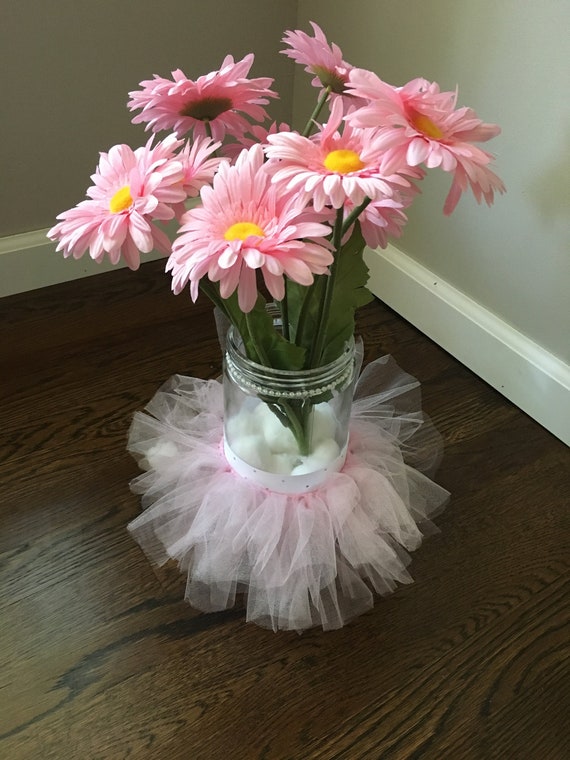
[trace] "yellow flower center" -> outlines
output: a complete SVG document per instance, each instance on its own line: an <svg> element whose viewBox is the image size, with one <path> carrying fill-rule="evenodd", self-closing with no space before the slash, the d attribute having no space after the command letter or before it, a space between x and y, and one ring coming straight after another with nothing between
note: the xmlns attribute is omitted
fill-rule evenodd
<svg viewBox="0 0 570 760"><path fill-rule="evenodd" d="M119 213L130 207L133 201L130 192L130 186L125 186L117 191L110 200L109 206L111 213Z"/></svg>
<svg viewBox="0 0 570 760"><path fill-rule="evenodd" d="M226 231L224 235L224 238L229 241L237 239L244 240L248 237L251 236L265 237L265 233L257 224L250 222L237 222L230 226Z"/></svg>
<svg viewBox="0 0 570 760"><path fill-rule="evenodd" d="M411 123L416 130L423 133L428 137L438 140L442 139L445 135L442 131L430 118L423 114L417 112L413 112L410 119Z"/></svg>
<svg viewBox="0 0 570 760"><path fill-rule="evenodd" d="M329 152L324 161L324 166L330 171L345 174L363 169L365 165L361 160L359 155L354 151L346 149L340 149Z"/></svg>

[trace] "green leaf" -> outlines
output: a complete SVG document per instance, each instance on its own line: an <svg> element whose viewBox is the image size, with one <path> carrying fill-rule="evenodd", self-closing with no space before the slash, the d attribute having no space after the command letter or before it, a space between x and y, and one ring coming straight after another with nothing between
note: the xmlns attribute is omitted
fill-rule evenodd
<svg viewBox="0 0 570 760"><path fill-rule="evenodd" d="M243 339L245 352L250 359L258 363L277 369L297 370L303 367L305 356L305 349L285 340L273 323L273 319L266 311L266 300L260 295L253 309L247 316L240 310L236 292L228 298L223 300L223 305L230 320L235 326Z"/></svg>
<svg viewBox="0 0 570 760"><path fill-rule="evenodd" d="M338 254L336 276L329 317L326 327L323 356L321 360L323 364L334 360L342 353L345 343L354 334L355 326L355 311L369 302L374 298L366 286L370 272L363 259L363 253L365 242L360 229L360 224L356 221L352 234L348 240L341 248Z"/></svg>
<svg viewBox="0 0 570 760"><path fill-rule="evenodd" d="M287 291L289 310L289 317L291 325L291 337L297 345L302 346L308 354L313 342L318 322L319 308L323 291L326 284L327 275L316 276L313 285L308 288L292 281L287 281Z"/></svg>

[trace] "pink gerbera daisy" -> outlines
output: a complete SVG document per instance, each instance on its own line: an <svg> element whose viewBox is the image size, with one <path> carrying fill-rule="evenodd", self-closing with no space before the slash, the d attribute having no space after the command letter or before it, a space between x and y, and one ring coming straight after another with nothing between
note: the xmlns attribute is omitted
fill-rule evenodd
<svg viewBox="0 0 570 760"><path fill-rule="evenodd" d="M421 78L413 80L401 88L395 88L379 79L373 72L354 68L349 75L348 91L358 97L368 99L369 104L350 113L346 118L354 127L380 127L380 142L386 153L381 167L387 172L399 171L404 165L415 166L424 163L429 168L440 167L445 171L454 173L454 179L444 207L444 214L450 214L454 209L461 194L470 185L478 203L483 197L489 205L493 202L495 191L504 192L504 184L488 167L494 157L472 144L486 141L499 134L501 129L496 125L483 123L471 108L456 108L457 92L441 92L438 85Z"/></svg>
<svg viewBox="0 0 570 760"><path fill-rule="evenodd" d="M310 138L291 132L268 135L267 140L269 144L264 150L270 159L281 159L272 164L273 182L284 184L288 191L295 190L301 193L305 202L311 199L316 211L320 212L327 204L337 209L342 207L348 199L355 205L359 205L367 198L392 195L392 188L379 168L383 157L383 149L378 143L375 131L356 129L347 124L342 134L337 131L342 121L342 104L337 100L333 104L329 121L321 130Z"/></svg>
<svg viewBox="0 0 570 760"><path fill-rule="evenodd" d="M211 155L220 147L220 142L214 142L209 138L199 138L193 142L187 141L183 149L177 155L182 164L183 170L183 189L187 198L193 198L198 196L201 188L206 184L210 184L223 158ZM184 201L173 206L177 219L181 218L186 209Z"/></svg>
<svg viewBox="0 0 570 760"><path fill-rule="evenodd" d="M99 262L107 255L112 263L117 264L121 255L130 269L137 269L140 263L140 253L156 249L165 254L170 252L170 242L164 232L153 224L151 220L168 220L174 217L172 205L182 202L186 196L183 186L184 168L174 152L182 143L171 136L164 141L153 146L152 141L134 151L128 145L116 145L107 153L102 153L96 173L91 177L95 184L87 190L88 199L58 216L61 221L48 232L48 238L58 242L57 250L63 251L64 257L81 258L88 248L91 258Z"/></svg>
<svg viewBox="0 0 570 760"><path fill-rule="evenodd" d="M386 179L393 185L394 191L392 197L382 197L368 204L358 218L366 245L373 249L378 247L386 248L390 239L400 236L403 228L408 220L404 210L411 205L419 190L412 180L422 180L426 172L417 166L406 171L407 176L397 175L391 175ZM347 215L352 210L351 205L347 203L346 210Z"/></svg>
<svg viewBox="0 0 570 760"><path fill-rule="evenodd" d="M311 37L303 31L287 31L282 40L291 48L280 51L298 63L305 65L305 71L316 76L312 82L313 86L322 87L330 87L332 93L343 94L348 80L348 75L353 66L343 60L340 48L335 44L330 44L321 28L315 22L310 22L315 36Z"/></svg>
<svg viewBox="0 0 570 760"><path fill-rule="evenodd" d="M179 237L174 242L166 270L172 272L174 293L180 293L189 281L192 299L197 300L200 281L206 274L211 281L220 283L220 296L227 299L237 288L239 307L247 313L253 308L257 299L256 270L260 270L270 293L279 301L284 297L284 275L303 285L311 285L314 274L324 274L334 258L322 238L331 232L328 226L318 222L315 212L307 210L297 195L283 193L273 184L264 164L262 146L256 145L240 154L234 166L226 162L221 165L211 187L205 186L201 191L202 206L185 212ZM306 242L307 237L316 242Z"/></svg>
<svg viewBox="0 0 570 760"><path fill-rule="evenodd" d="M133 118L133 123L147 123L147 128L156 131L171 129L180 137L193 129L194 137L209 135L220 142L228 134L239 137L251 126L246 117L259 122L269 118L263 106L269 103L268 97L277 97L276 93L269 89L273 82L271 78L246 79L254 60L253 54L249 54L236 64L232 56L226 56L220 69L194 80L188 79L180 69L172 71L172 80L155 75L154 79L141 82L142 90L130 92L128 106L131 111L141 109L141 113Z"/></svg>
<svg viewBox="0 0 570 760"><path fill-rule="evenodd" d="M267 135L283 131L290 131L290 126L283 122L280 123L274 122L268 127L261 125L253 125L249 128L248 133L241 136L237 142L229 143L225 143L222 147L221 151L224 157L233 162L244 148L250 148L255 144L259 144L263 145L267 144Z"/></svg>
<svg viewBox="0 0 570 760"><path fill-rule="evenodd" d="M415 181L423 179L426 171L418 167L409 167L405 176L401 174L391 175L385 178L391 186L392 195L380 196L361 209L357 217L366 245L371 248L386 248L390 238L399 237L408 220L404 210L410 207L415 197L420 191ZM336 211L329 206L321 212L322 219L333 228L336 218ZM343 207L343 216L345 224L354 213L357 207L348 198ZM350 237L353 231L353 224L346 229L342 242L344 244Z"/></svg>
<svg viewBox="0 0 570 760"><path fill-rule="evenodd" d="M407 221L407 217L402 209L404 204L394 198L387 198L369 204L359 218L362 235L367 246L373 249L379 248L386 248L390 239L399 237Z"/></svg>

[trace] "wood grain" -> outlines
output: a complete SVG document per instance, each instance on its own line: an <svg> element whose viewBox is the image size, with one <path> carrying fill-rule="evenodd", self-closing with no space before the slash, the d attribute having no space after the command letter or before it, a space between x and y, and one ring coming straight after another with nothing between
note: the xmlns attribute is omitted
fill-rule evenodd
<svg viewBox="0 0 570 760"><path fill-rule="evenodd" d="M338 632L274 633L246 624L241 608L207 616L183 603L184 582L174 567L152 568L125 529L141 508L127 486L138 470L124 448L130 419L172 373L209 378L220 375L221 361L210 305L171 295L160 261L133 273L122 270L1 300L0 555L0 758L119 760L123 758L272 760L469 759L564 760L570 756L568 648L568 507L570 500L569 449L377 300L358 318L367 361L387 352L421 381L425 409L440 430L447 449L436 480L453 493L449 507L437 520L440 531L414 553L411 569L414 581Z"/></svg>

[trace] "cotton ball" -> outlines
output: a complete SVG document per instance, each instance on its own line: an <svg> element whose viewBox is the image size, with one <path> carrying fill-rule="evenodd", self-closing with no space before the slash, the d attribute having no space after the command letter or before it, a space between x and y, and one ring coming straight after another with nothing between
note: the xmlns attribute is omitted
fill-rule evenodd
<svg viewBox="0 0 570 760"><path fill-rule="evenodd" d="M278 454L289 454L293 455L298 453L298 447L294 436L291 430L282 424L278 417L271 410L266 404L260 404L256 409L254 413L255 422L260 426L257 430L263 437L267 445L272 452Z"/></svg>
<svg viewBox="0 0 570 760"><path fill-rule="evenodd" d="M246 409L241 408L238 413L224 420L224 422L226 437L230 442L237 438L248 435L255 434L256 426L252 413Z"/></svg>
<svg viewBox="0 0 570 760"><path fill-rule="evenodd" d="M311 455L302 458L302 462L293 468L291 475L304 475L312 473L316 471L322 470L336 460L340 453L339 445L333 439L329 439L320 443L313 451Z"/></svg>
<svg viewBox="0 0 570 760"><path fill-rule="evenodd" d="M146 456L141 460L140 465L143 469L153 469L157 470L166 464L176 456L178 455L178 450L175 444L170 441L162 441L150 447L146 454Z"/></svg>
<svg viewBox="0 0 570 760"><path fill-rule="evenodd" d="M231 448L234 454L253 467L263 470L267 470L270 458L270 453L260 435L242 434L244 435L234 437L231 441Z"/></svg>
<svg viewBox="0 0 570 760"><path fill-rule="evenodd" d="M319 464L315 462L311 456L307 457L304 457L302 462L293 468L291 475L295 476L300 475L306 475L311 473L321 468Z"/></svg>
<svg viewBox="0 0 570 760"><path fill-rule="evenodd" d="M333 438L335 434L337 425L337 421L332 408L328 403L324 402L314 406L312 424L312 441L319 442L324 440Z"/></svg>
<svg viewBox="0 0 570 760"><path fill-rule="evenodd" d="M340 449L337 443L334 439L330 438L323 441L313 450L311 458L321 467L324 467L338 458L340 453Z"/></svg>
<svg viewBox="0 0 570 760"><path fill-rule="evenodd" d="M285 475L290 475L298 459L295 455L288 454L284 453L285 454L272 454L268 466L268 471L276 474Z"/></svg>
<svg viewBox="0 0 570 760"><path fill-rule="evenodd" d="M265 402L258 400L258 402L253 409L252 413L257 421L260 422L264 420L266 416L269 416L273 414L268 406Z"/></svg>

